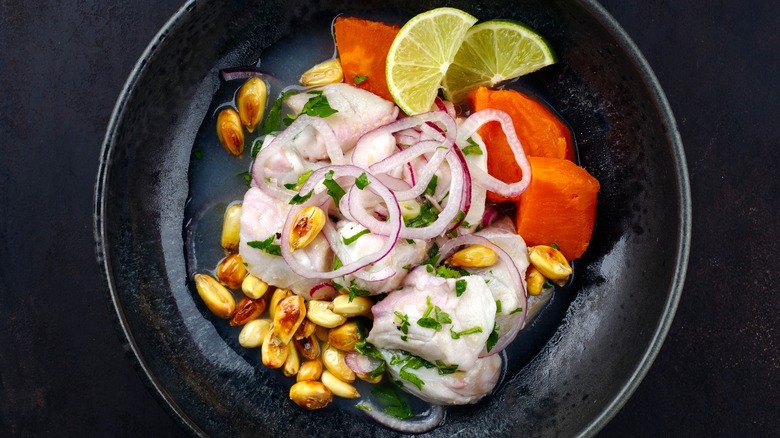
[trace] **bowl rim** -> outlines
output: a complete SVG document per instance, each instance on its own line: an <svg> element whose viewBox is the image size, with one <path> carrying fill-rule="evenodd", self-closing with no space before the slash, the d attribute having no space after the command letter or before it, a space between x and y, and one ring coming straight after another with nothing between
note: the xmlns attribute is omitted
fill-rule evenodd
<svg viewBox="0 0 780 438"><path fill-rule="evenodd" d="M672 110L656 76L639 49L619 23L595 0L574 0L603 25L608 33L629 56L655 101L662 124L665 128L665 137L671 148L679 199L678 228L678 240L675 255L674 270L663 312L646 350L634 371L598 415L594 418L580 431L579 436L593 436L613 418L636 390L655 360L671 327L682 292L688 265L691 237L692 208L689 177L683 145ZM134 90L139 78L145 74L151 58L155 56L161 45L174 28L194 10L199 0L187 0L163 25L144 50L132 69L120 92L108 123L99 158L98 171L94 188L93 227L96 254L102 278L108 287L103 289L113 310L113 320L121 336L120 340L128 356L145 384L168 414L191 434L207 437L206 432L181 408L150 369L131 332L119 299L106 249L106 231L104 218L107 194L107 184L110 171L110 159L114 149L114 138L123 114L123 108Z"/></svg>

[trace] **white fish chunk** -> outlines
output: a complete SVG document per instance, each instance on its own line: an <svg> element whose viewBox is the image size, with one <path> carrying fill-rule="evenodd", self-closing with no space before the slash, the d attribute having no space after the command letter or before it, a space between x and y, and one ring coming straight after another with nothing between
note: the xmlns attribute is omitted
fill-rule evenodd
<svg viewBox="0 0 780 438"><path fill-rule="evenodd" d="M380 349L404 350L433 363L440 362L449 366L457 365L458 370L467 371L476 365L477 359L494 327L496 304L483 278L476 276L468 276L457 279L445 279L428 273L424 265L411 271L404 280L405 288L388 294L386 298L373 306L374 323L367 340ZM429 327L423 320L432 318L442 321L445 313L450 321L442 323L439 329ZM465 289L459 297L456 289L458 280L465 281Z"/></svg>
<svg viewBox="0 0 780 438"><path fill-rule="evenodd" d="M256 187L252 187L245 194L242 206L239 253L246 264L249 272L271 285L292 290L295 293L310 299L310 288L326 280L314 278L306 278L293 272L281 256L273 255L263 250L249 246L247 242L264 241L271 236L276 236L274 242L278 244L283 225L290 207L287 203L273 198ZM332 265L333 257L328 242L320 235L304 249L295 251L293 255L300 262L311 267L315 271L325 271Z"/></svg>
<svg viewBox="0 0 780 438"><path fill-rule="evenodd" d="M373 129L391 122L397 118L399 110L394 104L372 93L344 83L328 84L318 89L327 100L329 105L338 112L323 119L330 125L341 147L344 152L350 151L363 134ZM311 161L328 159L328 155L324 144L315 133L310 131L309 136L295 143L302 155ZM285 103L297 114L301 112L308 101L318 96L303 92L289 97Z"/></svg>

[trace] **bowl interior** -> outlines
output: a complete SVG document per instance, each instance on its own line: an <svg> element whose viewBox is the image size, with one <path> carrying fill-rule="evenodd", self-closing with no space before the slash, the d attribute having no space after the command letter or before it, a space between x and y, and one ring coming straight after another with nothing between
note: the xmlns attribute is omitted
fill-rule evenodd
<svg viewBox="0 0 780 438"><path fill-rule="evenodd" d="M596 231L588 251L576 264L574 281L567 289L556 292L550 307L520 340L527 347L509 363L507 377L497 392L476 405L449 409L446 422L431 435L449 436L459 432L540 435L594 434L619 408L644 374L661 343L677 305L687 260L690 206L684 158L672 116L652 73L627 37L598 5L590 1L447 2L482 19L512 19L528 24L547 38L556 51L560 62L523 79L522 86L549 102L571 126L577 141L581 164L601 181ZM386 429L337 408L303 414L288 398L285 385L225 337L198 300L188 276L199 260L185 257L185 212L194 194L202 196L207 187L190 180L192 149L202 122L211 116L212 97L220 88L219 69L261 63L281 44L315 33L339 13L401 21L440 4L401 1L321 2L220 2L208 0L188 3L165 27L138 63L119 101L106 138L96 192L96 237L118 321L154 391L160 394L165 405L192 431L213 434L293 433L322 436L391 435ZM217 203L240 198L227 191L215 197ZM289 69L299 68L292 59Z"/></svg>

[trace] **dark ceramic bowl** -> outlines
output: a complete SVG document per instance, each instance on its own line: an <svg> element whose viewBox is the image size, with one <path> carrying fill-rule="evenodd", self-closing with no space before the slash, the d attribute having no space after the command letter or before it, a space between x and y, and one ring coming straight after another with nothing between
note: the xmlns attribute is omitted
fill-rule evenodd
<svg viewBox="0 0 780 438"><path fill-rule="evenodd" d="M576 136L581 163L601 182L596 230L587 254L577 262L574 281L565 289L557 291L549 307L519 338L520 352L511 357L507 375L497 392L476 405L449 409L445 423L431 434L437 436L549 436L593 435L617 412L645 375L669 328L681 291L689 250L691 205L683 150L670 108L656 80L640 53L612 18L592 0L459 1L446 2L483 19L512 19L526 23L544 35L556 50L560 62L525 78L522 84L550 103L568 122ZM339 408L306 413L289 401L286 384L257 363L257 357L243 351L201 304L190 281L194 254L188 254L185 209L200 186L192 179L192 150L200 124L211 116L211 98L220 88L219 69L254 64L287 37L312 32L313 26L342 12L369 17L382 16L403 19L445 3L375 0L322 2L191 0L169 21L141 58L119 98L104 142L96 190L95 229L99 255L118 321L139 366L164 405L191 433L215 435L312 436L385 436L393 433L361 416Z"/></svg>

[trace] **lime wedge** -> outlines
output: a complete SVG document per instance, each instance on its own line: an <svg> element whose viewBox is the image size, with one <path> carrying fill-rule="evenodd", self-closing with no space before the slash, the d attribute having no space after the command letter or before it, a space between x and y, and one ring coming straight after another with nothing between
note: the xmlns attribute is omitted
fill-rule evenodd
<svg viewBox="0 0 780 438"><path fill-rule="evenodd" d="M442 82L444 96L449 100L458 101L468 92L481 86L493 87L500 82L518 77L535 71L556 61L555 54L546 40L534 31L516 22L494 20L481 23L470 28Z"/></svg>
<svg viewBox="0 0 780 438"><path fill-rule="evenodd" d="M444 7L431 10L415 16L403 26L392 43L387 57L386 74L388 89L399 107L406 113L411 115L429 111L438 93L442 79L446 73L468 30L478 19L458 9Z"/></svg>

